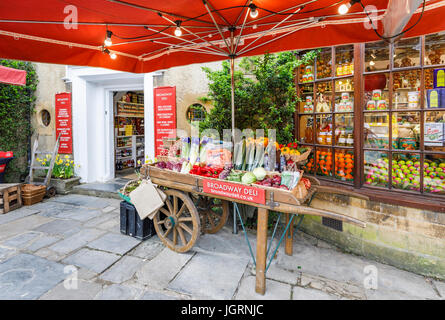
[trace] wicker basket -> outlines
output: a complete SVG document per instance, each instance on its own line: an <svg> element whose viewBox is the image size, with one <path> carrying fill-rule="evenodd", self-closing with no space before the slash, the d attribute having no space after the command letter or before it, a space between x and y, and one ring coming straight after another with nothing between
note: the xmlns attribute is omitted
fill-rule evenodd
<svg viewBox="0 0 445 320"><path fill-rule="evenodd" d="M136 187L140 185L141 181L142 180L136 179L138 180L131 180L126 183L125 186L118 191L120 197L127 202L131 204L131 200L129 195L132 190L131 191L127 190L131 187Z"/></svg>
<svg viewBox="0 0 445 320"><path fill-rule="evenodd" d="M42 201L46 193L46 186L34 185L30 184L26 184L22 186L21 190L21 194L23 202L23 204L28 206L31 205L38 203Z"/></svg>

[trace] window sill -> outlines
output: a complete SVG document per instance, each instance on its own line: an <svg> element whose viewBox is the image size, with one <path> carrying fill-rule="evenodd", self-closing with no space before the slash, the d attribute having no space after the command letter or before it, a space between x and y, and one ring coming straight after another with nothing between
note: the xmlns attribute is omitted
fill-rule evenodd
<svg viewBox="0 0 445 320"><path fill-rule="evenodd" d="M344 184L319 179L322 186L326 186L339 188L344 191L348 191L368 197L369 197L369 200L389 204L402 206L445 213L445 199L440 199L436 197L428 195L412 194L405 194L402 192L387 190L379 190L363 187L358 189Z"/></svg>

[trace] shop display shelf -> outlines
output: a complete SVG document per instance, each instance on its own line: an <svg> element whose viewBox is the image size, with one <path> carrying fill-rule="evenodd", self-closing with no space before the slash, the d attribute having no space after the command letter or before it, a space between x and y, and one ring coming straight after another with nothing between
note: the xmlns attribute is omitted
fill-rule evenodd
<svg viewBox="0 0 445 320"><path fill-rule="evenodd" d="M124 104L136 106L142 106L143 108L144 104L143 104L131 102L121 101L117 101L118 104L122 104L126 105Z"/></svg>

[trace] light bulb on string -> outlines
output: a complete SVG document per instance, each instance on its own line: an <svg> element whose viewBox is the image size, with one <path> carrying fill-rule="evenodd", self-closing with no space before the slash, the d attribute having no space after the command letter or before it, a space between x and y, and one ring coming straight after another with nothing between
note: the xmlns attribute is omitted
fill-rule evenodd
<svg viewBox="0 0 445 320"><path fill-rule="evenodd" d="M180 27L176 27L175 31L174 32L175 36L180 37L182 35L182 31Z"/></svg>
<svg viewBox="0 0 445 320"><path fill-rule="evenodd" d="M106 40L105 38L104 43L105 46L110 46L112 45L112 41L111 38L113 33L111 31L107 30Z"/></svg>
<svg viewBox="0 0 445 320"><path fill-rule="evenodd" d="M341 15L344 15L348 13L350 8L356 3L358 3L361 1L359 0L352 0L347 3L340 5L338 9L338 13Z"/></svg>
<svg viewBox="0 0 445 320"><path fill-rule="evenodd" d="M351 7L350 3L346 4L342 4L339 8L338 10L339 14L343 15L347 13L348 13L350 7Z"/></svg>
<svg viewBox="0 0 445 320"><path fill-rule="evenodd" d="M114 60L118 57L117 56L115 53L110 53L110 58Z"/></svg>
<svg viewBox="0 0 445 320"><path fill-rule="evenodd" d="M174 32L175 36L180 37L182 34L181 25L181 21L179 20L175 22L176 26L175 30Z"/></svg>
<svg viewBox="0 0 445 320"><path fill-rule="evenodd" d="M253 3L249 5L250 11L250 17L253 18L257 18L259 13L257 9L257 6Z"/></svg>

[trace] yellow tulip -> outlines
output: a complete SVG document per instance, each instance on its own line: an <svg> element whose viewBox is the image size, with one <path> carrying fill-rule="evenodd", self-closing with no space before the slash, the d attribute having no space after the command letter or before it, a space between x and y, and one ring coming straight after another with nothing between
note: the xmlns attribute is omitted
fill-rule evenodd
<svg viewBox="0 0 445 320"><path fill-rule="evenodd" d="M65 159L69 159L69 155L65 155Z"/></svg>

